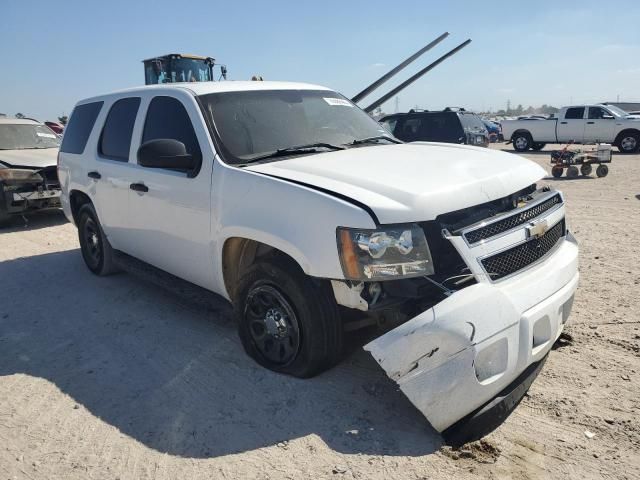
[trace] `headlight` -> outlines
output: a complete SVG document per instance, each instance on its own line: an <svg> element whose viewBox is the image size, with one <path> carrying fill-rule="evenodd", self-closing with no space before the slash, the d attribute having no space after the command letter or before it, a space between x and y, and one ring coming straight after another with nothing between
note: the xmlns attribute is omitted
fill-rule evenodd
<svg viewBox="0 0 640 480"><path fill-rule="evenodd" d="M43 181L42 176L32 170L24 169L0 168L0 181L3 181L7 183L38 183Z"/></svg>
<svg viewBox="0 0 640 480"><path fill-rule="evenodd" d="M402 277L406 278L433 274L434 270L430 252L423 230L416 224L387 226L376 230L353 229L338 227L337 232L338 249L345 278L352 280L382 280Z"/></svg>

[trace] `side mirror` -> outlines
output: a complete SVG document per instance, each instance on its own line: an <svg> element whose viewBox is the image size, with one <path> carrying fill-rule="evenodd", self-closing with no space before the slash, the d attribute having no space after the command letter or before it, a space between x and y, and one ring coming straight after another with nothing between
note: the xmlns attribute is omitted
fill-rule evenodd
<svg viewBox="0 0 640 480"><path fill-rule="evenodd" d="M611 115L605 114L602 117L602 119L605 119L610 120L615 118Z"/></svg>
<svg viewBox="0 0 640 480"><path fill-rule="evenodd" d="M192 171L196 169L198 165L198 159L192 155L187 153L185 145L181 142L174 139L157 139L143 143L139 148L137 154L138 164L144 167L169 169L185 171Z"/></svg>

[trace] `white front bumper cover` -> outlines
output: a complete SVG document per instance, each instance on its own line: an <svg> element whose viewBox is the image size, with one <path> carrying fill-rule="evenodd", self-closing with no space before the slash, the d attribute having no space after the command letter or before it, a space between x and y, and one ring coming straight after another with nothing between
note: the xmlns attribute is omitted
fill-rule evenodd
<svg viewBox="0 0 640 480"><path fill-rule="evenodd" d="M568 319L578 281L578 242L568 233L552 254L543 261L513 277L493 283L482 282L458 291L428 310L371 342L364 347L399 386L412 403L422 412L436 430L441 432L494 398L522 374L528 366L543 359L561 333Z"/></svg>

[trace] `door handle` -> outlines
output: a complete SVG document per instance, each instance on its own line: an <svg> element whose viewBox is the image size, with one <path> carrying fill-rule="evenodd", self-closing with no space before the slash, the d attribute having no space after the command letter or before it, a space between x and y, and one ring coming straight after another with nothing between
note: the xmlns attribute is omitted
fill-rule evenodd
<svg viewBox="0 0 640 480"><path fill-rule="evenodd" d="M559 123L563 124L567 124L569 122L563 121Z"/></svg>
<svg viewBox="0 0 640 480"><path fill-rule="evenodd" d="M149 190L147 186L141 183L134 183L130 184L130 189L139 192L148 192Z"/></svg>
<svg viewBox="0 0 640 480"><path fill-rule="evenodd" d="M99 172L95 171L92 171L87 174L88 177L96 180L101 179L101 175Z"/></svg>
<svg viewBox="0 0 640 480"><path fill-rule="evenodd" d="M593 124L596 122L590 121L585 123L589 124Z"/></svg>

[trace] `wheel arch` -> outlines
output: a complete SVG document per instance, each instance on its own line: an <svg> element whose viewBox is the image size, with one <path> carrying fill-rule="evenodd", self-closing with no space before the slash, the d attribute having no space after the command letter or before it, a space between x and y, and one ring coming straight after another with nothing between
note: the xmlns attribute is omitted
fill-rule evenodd
<svg viewBox="0 0 640 480"><path fill-rule="evenodd" d="M85 193L79 190L71 190L69 193L69 203L71 210L72 217L75 225L78 225L78 214L82 206L86 204L93 204L89 196Z"/></svg>
<svg viewBox="0 0 640 480"><path fill-rule="evenodd" d="M250 236L228 236L222 244L220 259L222 281L228 298L233 302L237 293L236 288L243 273L260 258L269 255L279 255L299 268L304 274L308 273L308 261L297 249L285 243L261 239L256 235Z"/></svg>

